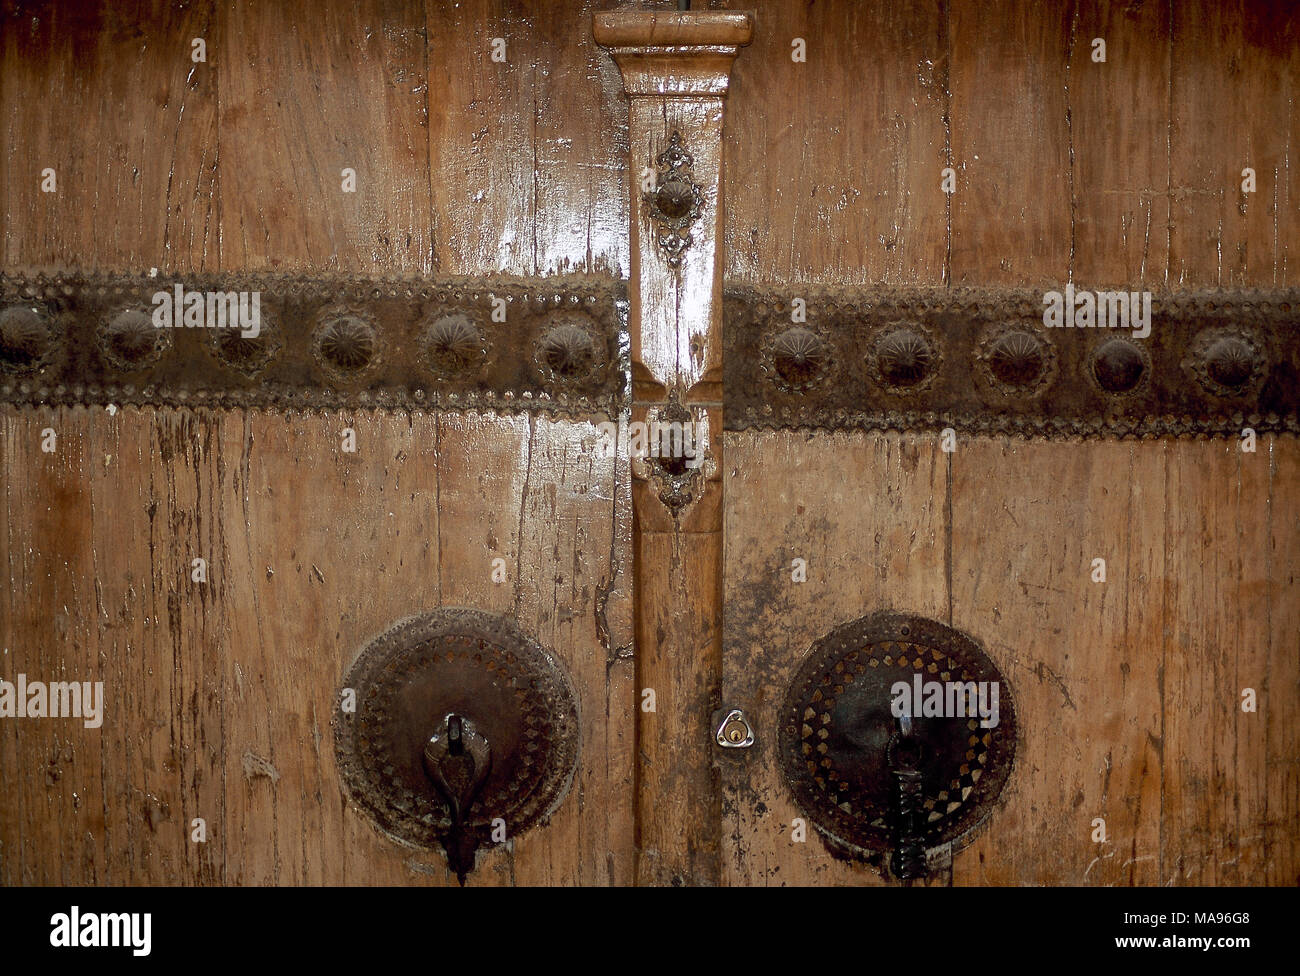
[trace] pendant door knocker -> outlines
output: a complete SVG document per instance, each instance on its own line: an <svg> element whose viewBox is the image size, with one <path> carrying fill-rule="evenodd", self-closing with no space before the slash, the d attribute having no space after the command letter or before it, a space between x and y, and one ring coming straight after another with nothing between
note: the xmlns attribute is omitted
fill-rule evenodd
<svg viewBox="0 0 1300 976"><path fill-rule="evenodd" d="M442 847L461 885L474 867L477 849L511 838L548 818L564 799L578 764L579 726L575 694L567 676L553 658L510 619L470 609L443 608L400 623L365 647L345 677L335 721L336 754L349 794L384 833L403 844L423 848Z"/></svg>
<svg viewBox="0 0 1300 976"><path fill-rule="evenodd" d="M929 619L883 611L839 627L815 643L789 687L781 711L779 752L784 776L798 806L807 814L835 856L881 864L888 852L890 873L901 881L925 876L928 852L945 845L962 846L991 813L1011 773L1017 742L1017 722L1011 689L994 663L971 637Z"/></svg>

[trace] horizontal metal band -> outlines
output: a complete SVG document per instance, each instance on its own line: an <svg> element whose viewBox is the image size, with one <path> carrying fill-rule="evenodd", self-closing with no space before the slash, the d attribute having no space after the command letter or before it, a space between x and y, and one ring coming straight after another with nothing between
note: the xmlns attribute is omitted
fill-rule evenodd
<svg viewBox="0 0 1300 976"><path fill-rule="evenodd" d="M592 277L380 280L269 275L105 276L68 275L27 277L0 275L0 402L27 404L119 404L225 407L430 409L530 411L576 416L615 415L626 400L626 285L617 279Z"/></svg>
<svg viewBox="0 0 1300 976"><path fill-rule="evenodd" d="M757 428L938 430L1059 438L1239 435L1246 426L1260 432L1300 432L1300 290L1153 294L1150 319L1138 325L1145 302L1118 299L1119 292L1057 294L1049 306L1042 290L885 289L836 292L728 287L724 299L725 427L730 430ZM1106 327L1048 327L1045 311L1062 315L1051 323L1096 322L1097 306L1107 306ZM793 312L796 297L804 302L806 321ZM1110 325L1129 311L1123 328Z"/></svg>
<svg viewBox="0 0 1300 976"><path fill-rule="evenodd" d="M241 274L165 277L68 275L0 277L0 402L55 405L94 404L320 409L329 408L531 411L572 416L615 416L627 403L626 283L609 277L374 279ZM940 430L1047 437L1218 436L1242 431L1300 433L1300 290L1186 293L1153 295L1149 336L1137 338L1133 328L1047 328L1043 292L964 289L867 289L849 292L733 286L724 292L725 420L727 429L768 428ZM238 295L258 295L258 328L213 324L209 311L238 313ZM175 327L156 326L160 292L170 294ZM202 295L201 324L185 324L186 304ZM792 321L792 300L805 302L805 321ZM493 299L501 299L506 321L493 321Z"/></svg>

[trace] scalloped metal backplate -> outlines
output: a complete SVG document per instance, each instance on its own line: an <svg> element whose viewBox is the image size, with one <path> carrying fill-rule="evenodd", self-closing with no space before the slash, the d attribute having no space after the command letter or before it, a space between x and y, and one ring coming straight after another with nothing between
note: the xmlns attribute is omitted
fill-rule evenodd
<svg viewBox="0 0 1300 976"><path fill-rule="evenodd" d="M990 730L967 718L913 718L913 734L922 746L923 841L927 849L950 843L957 847L989 816L1011 772L1017 743L1016 713L1009 684L974 639L935 621L907 614L881 612L843 625L816 642L799 668L784 699L780 713L779 752L783 774L799 808L808 815L836 856L875 861L894 844L890 821L895 794L890 751L898 724L891 711L892 685L920 673L925 681L997 681L999 685L999 723Z"/></svg>
<svg viewBox="0 0 1300 976"><path fill-rule="evenodd" d="M576 771L579 747L579 724L575 693L558 663L511 619L471 609L443 608L400 623L367 645L342 681L342 688L355 691L355 712L336 710L335 735L336 754L347 791L383 831L401 842L424 848L439 847L452 825L448 807L425 773L422 762L425 744L449 712L466 716L487 739L492 752L492 769L467 814L467 825L483 847L489 844L493 819L504 819L508 837L514 837L546 818L562 802Z"/></svg>

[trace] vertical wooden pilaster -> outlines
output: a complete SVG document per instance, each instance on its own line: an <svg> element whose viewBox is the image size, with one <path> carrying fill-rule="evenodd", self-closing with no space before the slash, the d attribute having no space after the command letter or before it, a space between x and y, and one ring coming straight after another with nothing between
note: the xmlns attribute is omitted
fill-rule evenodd
<svg viewBox="0 0 1300 976"><path fill-rule="evenodd" d="M595 40L612 50L629 97L630 275L629 292L634 424L689 424L692 431L707 431L706 444L687 442L686 458L638 457L636 436L630 438L633 473L637 681L638 687L638 884L711 884L720 881L721 801L714 764L711 718L720 701L722 638L722 386L721 290L723 267L722 139L725 102L733 57L752 37L752 14L745 12L612 11L594 15ZM661 443L652 436L642 445L654 453ZM652 690L654 711L645 710Z"/></svg>

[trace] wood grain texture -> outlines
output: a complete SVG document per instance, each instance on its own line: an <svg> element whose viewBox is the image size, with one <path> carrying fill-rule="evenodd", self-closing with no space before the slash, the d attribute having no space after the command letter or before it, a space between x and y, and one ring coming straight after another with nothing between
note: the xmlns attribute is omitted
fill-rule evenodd
<svg viewBox="0 0 1300 976"><path fill-rule="evenodd" d="M947 12L940 2L902 6L884 3L780 3L759 5L737 1L727 7L756 10L755 40L735 65L724 152L727 182L726 266L728 278L756 282L791 284L942 283L946 258L948 202L940 187L940 172L947 164ZM791 60L796 37L806 42L806 63Z"/></svg>
<svg viewBox="0 0 1300 976"><path fill-rule="evenodd" d="M715 750L723 784L724 882L743 885L879 884L878 874L831 858L809 822L806 843L792 841L792 821L801 815L781 776L777 754L778 709L797 668L814 641L835 626L884 607L942 619L947 617L945 511L947 492L947 459L932 439L910 435L770 433L744 432L727 434L723 679L722 698L727 707L741 707L754 723L756 743L750 750ZM807 583L792 582L792 560L806 559Z"/></svg>
<svg viewBox="0 0 1300 976"><path fill-rule="evenodd" d="M45 680L86 680L85 667L95 661L84 632L92 625L95 594L90 509L88 438L86 432L65 432L63 456L42 453L39 446L50 415L34 411L6 425L5 444L7 516L29 542L21 546L6 546L2 615L5 678L16 685L20 673ZM107 819L107 806L121 794L107 792L90 745L105 732L86 730L80 720L32 721L30 733L19 737L18 720L6 720L1 727L7 771L5 778L5 815L0 818L0 844L8 883L67 883L89 864L103 863L108 836L95 823ZM69 859L56 855L71 843L74 854ZM85 785L77 791L65 788L84 776ZM38 644L26 636L39 633L45 637Z"/></svg>
<svg viewBox="0 0 1300 976"><path fill-rule="evenodd" d="M1131 290L1163 288L1168 265L1170 202L1170 129L1168 116L1170 5L1164 3L1118 4L1097 0L1073 4L1066 67L1067 134L1071 162L1069 180L1070 195L1071 278L1086 287L1121 285ZM1093 61L1095 38L1105 42L1105 62Z"/></svg>
<svg viewBox="0 0 1300 976"><path fill-rule="evenodd" d="M515 36L531 50L539 65L533 93L534 107L536 206L533 224L536 253L534 272L541 275L569 271L626 275L629 263L627 154L628 142L626 106L621 96L617 68L592 37L592 12L613 5L611 1L534 5L528 29Z"/></svg>
<svg viewBox="0 0 1300 976"><path fill-rule="evenodd" d="M220 85L220 192L223 269L343 271L393 274L431 271L433 264L430 206L425 29L421 7L389 0L367 0L359 5L325 4L311 16L293 5L236 3L221 6ZM344 192L344 169L355 171L355 192Z"/></svg>
<svg viewBox="0 0 1300 976"><path fill-rule="evenodd" d="M464 603L514 615L567 664L583 718L580 773L553 821L484 856L470 884L625 884L642 877L747 884L880 884L877 873L831 859L817 838L791 843L793 807L773 755L775 711L801 655L831 627L884 605L932 616L975 634L1014 684L1023 732L1017 770L995 817L933 884L1300 884L1300 445L1267 437L1248 455L1226 440L1065 444L969 439L945 456L930 435L727 434L725 537L689 552L652 533L634 558L629 461L595 457L589 424L486 416L3 409L0 422L0 677L104 679L109 717L97 731L70 720L0 721L0 802L0 884L449 884L441 854L404 849L383 838L345 798L333 765L330 714L337 684L364 642L420 608ZM629 273L628 113L617 67L591 38L591 12L612 2L323 3L304 16L286 4L0 2L1 244L5 271L57 268L475 274ZM828 284L1228 286L1295 286L1299 202L1296 15L1282 2L871 3L726 3L757 8L754 42L736 62L723 143L725 274L742 281ZM754 749L709 753L699 734L721 702L743 706L758 726ZM647 596L633 650L633 558L673 567L672 585ZM725 633L699 638L717 600L696 584L722 567ZM657 688L659 715L637 713L643 685ZM209 583L190 582L190 559L207 554ZM344 423L359 430L358 454L338 450ZM511 567L507 585L486 580L495 555ZM809 559L809 583L789 581L794 557ZM208 63L190 62L190 38L208 40ZM1091 558L1107 558L1108 583L1090 582ZM57 169L59 193L39 192L44 166ZM357 169L358 193L341 193L342 167ZM1107 64L1090 62L1093 36L1107 39ZM944 165L958 170L951 199L938 186ZM1239 193L1245 165L1256 168L1258 192ZM1258 691L1258 713L1240 711L1242 688ZM808 41L808 63L790 61L794 36ZM189 841L193 818L207 820L207 844ZM38 448L46 426L60 436L54 455ZM495 36L507 40L505 64L490 60ZM1096 816L1107 819L1107 843L1090 838ZM710 784L684 800L681 783Z"/></svg>
<svg viewBox="0 0 1300 976"><path fill-rule="evenodd" d="M1167 561L1178 571L1169 574L1163 671L1164 819L1159 857L1161 883L1232 885L1259 883L1268 860L1281 872L1296 872L1294 842L1270 852L1266 837L1268 766L1293 757L1267 755L1262 711L1242 712L1242 689L1264 687L1271 661L1287 656L1285 647L1273 648L1268 619L1270 472L1269 440L1253 454L1242 453L1234 443L1195 444L1178 453L1170 466L1164 502ZM1269 695L1268 708L1295 709L1295 697ZM1290 805L1285 795L1276 797L1284 810ZM1282 451L1292 453L1295 443L1287 442Z"/></svg>
<svg viewBox="0 0 1300 976"><path fill-rule="evenodd" d="M133 269L191 272L216 269L219 257L217 178L217 85L213 53L206 65L191 62L191 40L199 36L215 47L217 14L210 4L177 6L164 0L105 1L101 3L6 2L0 6L0 115L6 134L0 177L0 221L5 265L33 268ZM56 192L42 192L43 170L55 170Z"/></svg>
<svg viewBox="0 0 1300 976"><path fill-rule="evenodd" d="M1164 735L1163 648L1168 586L1186 567L1168 559L1163 518L1166 451L1178 452L1183 445L1103 443L1081 452L1076 445L964 439L953 456L952 513L952 624L980 639L1012 688L1020 733L1014 773L1005 792L1005 804L968 849L954 857L953 883L996 884L1157 884L1164 760L1170 753ZM1093 843L1094 818L1105 819L1107 843ZM1092 582L1094 559L1105 559L1106 583ZM1203 555L1213 565L1222 555L1211 552Z"/></svg>
<svg viewBox="0 0 1300 976"><path fill-rule="evenodd" d="M1293 825L1300 814L1292 724L1297 707L1294 633L1279 630L1277 612L1294 617L1294 598L1280 596L1295 578L1295 508L1288 508L1281 563L1272 512L1284 510L1275 467L1295 466L1294 440L1262 441L1256 454L1241 453L1235 442L1101 443L1087 446L963 438L949 464L933 438L746 432L729 436L724 701L753 713L760 741L746 753L723 756L725 868L732 884L879 883L876 872L835 861L814 838L804 846L790 841L791 803L773 754L777 708L796 667L814 640L840 624L886 606L946 620L979 639L1011 685L1021 732L1014 772L999 808L938 882L960 884L1211 884L1292 883L1300 856ZM1241 688L1266 685L1268 705L1254 715L1240 712ZM790 559L808 558L808 583L790 583ZM1106 583L1090 579L1094 558L1106 559ZM1096 816L1106 821L1106 843L1092 840Z"/></svg>
<svg viewBox="0 0 1300 976"><path fill-rule="evenodd" d="M1046 10L1022 0L993 3L934 3L902 10L883 4L780 4L761 10L751 57L738 65L732 101L734 126L751 135L728 142L727 168L747 175L729 188L728 276L751 281L839 284L886 282L977 284L1118 283L1176 287L1291 283L1300 177L1290 159L1296 139L1297 20L1286 4L1273 2L1116 4L1086 0ZM947 164L957 170L957 190L948 201L935 189ZM1254 196L1240 193L1241 168L1254 166L1261 187ZM806 65L791 61L791 41L800 36L809 44ZM1092 39L1107 42L1107 62L1092 63ZM853 98L831 99L827 92L852 90Z"/></svg>
<svg viewBox="0 0 1300 976"><path fill-rule="evenodd" d="M647 173L659 188L672 176L689 181L695 214L681 250L665 251L662 227L639 176L631 187L629 235L631 276L628 289L633 421L642 425L669 400L693 406L688 423L709 425L707 462L676 490L685 491L686 501L674 508L665 499L663 482L642 450L632 462L634 515L636 678L642 694L637 729L636 882L648 885L714 885L721 879L720 794L708 744L722 671L722 375L721 318L725 176L722 149L726 97L734 56L752 35L751 17L734 13L662 14L633 11L596 17L593 31L618 65L628 100L629 174Z"/></svg>
<svg viewBox="0 0 1300 976"><path fill-rule="evenodd" d="M1295 98L1300 87L1300 24L1291 5L1239 0L1227 3L1173 4L1170 33L1171 92L1170 167L1171 218L1169 279L1176 287L1261 285L1280 286L1295 284L1300 184L1293 158L1296 148ZM1255 169L1258 189L1251 195L1241 190L1244 167Z"/></svg>
<svg viewBox="0 0 1300 976"><path fill-rule="evenodd" d="M710 717L716 708L722 661L721 607L716 582L722 571L722 534L641 531L636 532L638 686L654 692L654 710L639 713L638 736L637 884L660 886L707 885L718 884L722 854L721 802L710 752Z"/></svg>
<svg viewBox="0 0 1300 976"><path fill-rule="evenodd" d="M627 275L627 115L616 68L591 37L591 11L613 4L581 2L532 6L526 11L511 3L489 0L478 4L427 4L428 72L430 89L429 146L438 271L455 274L509 273L530 275L574 271ZM492 60L494 40L504 41L504 61Z"/></svg>
<svg viewBox="0 0 1300 976"><path fill-rule="evenodd" d="M722 364L721 329L722 269L719 258L723 213L722 123L725 103L721 98L675 98L669 99L635 98L630 111L630 132L634 146L628 170L651 169L659 180L657 158L669 148L673 133L681 136L684 148L693 158L692 173L704 201L700 218L688 228L693 242L683 251L679 268L671 269L659 244L661 229L639 192L631 201L631 241L635 279L629 286L629 324L635 400L659 402L674 394L686 402L721 402Z"/></svg>
<svg viewBox="0 0 1300 976"><path fill-rule="evenodd" d="M1295 811L1300 809L1300 725L1292 711L1300 697L1300 600L1296 597L1300 580L1300 451L1279 437L1269 443L1270 495L1266 520L1269 528L1266 553L1268 580L1265 612L1267 620L1269 656L1265 666L1263 718L1266 767L1263 775L1265 808L1262 817L1265 863L1256 877L1257 883L1294 886L1300 883L1300 871L1293 853L1297 845Z"/></svg>
<svg viewBox="0 0 1300 976"><path fill-rule="evenodd" d="M1068 12L1063 5L1043 7L1012 0L996 0L990 3L951 3L949 24L952 164L958 178L952 198L950 283L957 285L1056 286L1065 281L1070 265L1070 150L1065 87L1070 38Z"/></svg>

